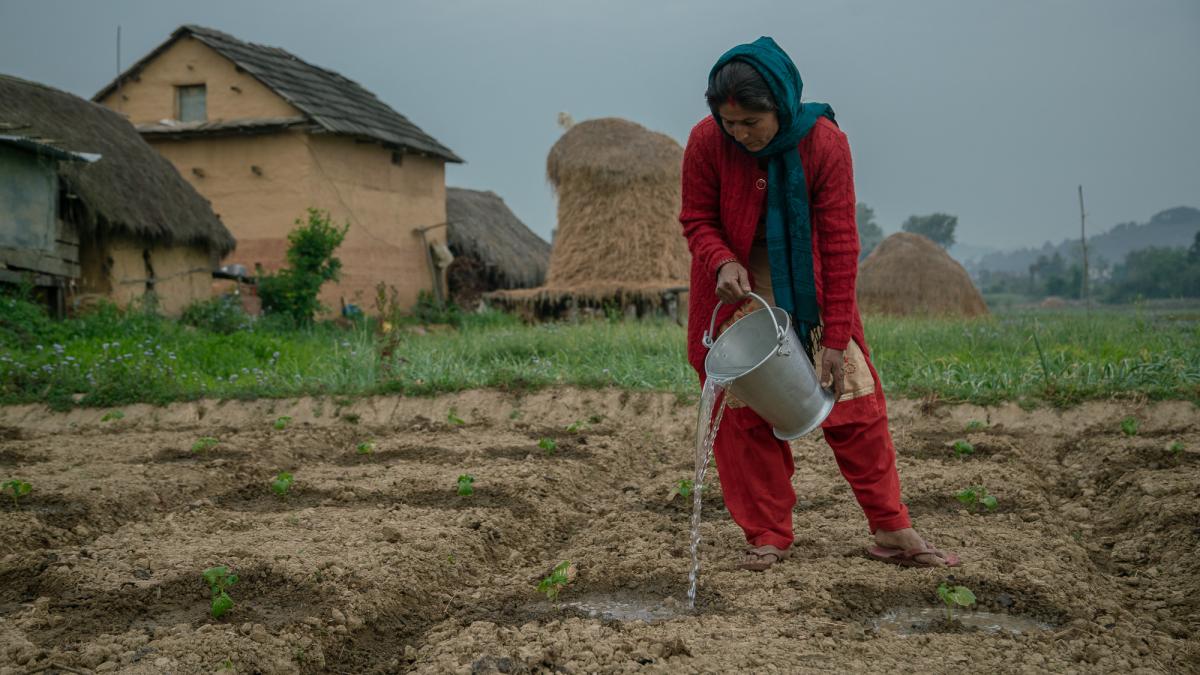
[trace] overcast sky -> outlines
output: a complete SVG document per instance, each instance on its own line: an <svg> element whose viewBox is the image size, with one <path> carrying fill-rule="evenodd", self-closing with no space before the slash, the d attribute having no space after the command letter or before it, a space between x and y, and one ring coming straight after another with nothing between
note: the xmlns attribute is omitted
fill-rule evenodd
<svg viewBox="0 0 1200 675"><path fill-rule="evenodd" d="M560 134L555 115L567 110L577 121L600 116L623 116L685 142L690 127L707 112L702 97L710 64L728 47L770 34L793 56L805 80L804 98L832 103L853 150L859 199L873 207L885 231L894 231L909 214L943 211L959 215L959 242L1015 248L1078 234L1077 184L1083 183L1091 227L1102 230L1176 205L1200 205L1200 0L851 0L799 1L572 0L270 1L0 0L0 70L89 97L115 77L117 25L122 26L122 62L128 65L160 43L180 24L195 23L226 31L243 40L276 46L354 79L468 161L447 171L448 184L497 191L531 228L547 239L555 221L555 201L544 177L545 154Z"/></svg>

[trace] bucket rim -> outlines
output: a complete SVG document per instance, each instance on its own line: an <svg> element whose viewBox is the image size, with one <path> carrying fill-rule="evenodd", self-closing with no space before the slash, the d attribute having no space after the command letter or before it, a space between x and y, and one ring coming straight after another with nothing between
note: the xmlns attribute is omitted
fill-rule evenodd
<svg viewBox="0 0 1200 675"><path fill-rule="evenodd" d="M791 329L791 318L789 313L781 308L770 306L765 306L741 317L715 339L705 357L705 376L709 379L715 379L714 375L710 372L708 360L722 339L729 335L737 324L765 311L771 311L778 309L783 315L783 321L780 325L786 336ZM717 380L726 384L730 383L753 372L763 365L777 353L778 347L772 349L758 362L753 366L743 371L735 377L723 380Z"/></svg>

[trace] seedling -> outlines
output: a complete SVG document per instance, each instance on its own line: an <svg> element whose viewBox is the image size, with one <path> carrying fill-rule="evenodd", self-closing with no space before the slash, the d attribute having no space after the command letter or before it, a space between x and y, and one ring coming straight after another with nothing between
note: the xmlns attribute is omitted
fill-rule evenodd
<svg viewBox="0 0 1200 675"><path fill-rule="evenodd" d="M281 498L285 498L294 483L294 478L292 474L288 472L280 472L270 483L271 489Z"/></svg>
<svg viewBox="0 0 1200 675"><path fill-rule="evenodd" d="M588 422L593 425L600 424L605 418L605 416L600 414L593 414L588 417Z"/></svg>
<svg viewBox="0 0 1200 675"><path fill-rule="evenodd" d="M569 561L563 561L555 566L551 574L540 581L537 587L538 592L545 594L548 599L552 602L556 602L559 594L575 578L574 569Z"/></svg>
<svg viewBox="0 0 1200 675"><path fill-rule="evenodd" d="M470 496L474 493L473 484L475 478L468 474L463 474L458 477L457 482L457 494L460 496Z"/></svg>
<svg viewBox="0 0 1200 675"><path fill-rule="evenodd" d="M968 607L975 604L976 598L973 592L964 586L959 585L951 586L944 582L937 589L937 594L946 606L947 616L947 622L953 621L953 610L955 606Z"/></svg>
<svg viewBox="0 0 1200 675"><path fill-rule="evenodd" d="M454 426L462 426L466 424L465 420L458 416L455 408L452 407L448 412L447 417L448 423Z"/></svg>
<svg viewBox="0 0 1200 675"><path fill-rule="evenodd" d="M125 417L123 411L119 410L111 410L101 417L101 422L107 422L111 421L120 420Z"/></svg>
<svg viewBox="0 0 1200 675"><path fill-rule="evenodd" d="M1127 436L1137 436L1139 424L1136 418L1128 417L1121 421L1120 426L1123 433Z"/></svg>
<svg viewBox="0 0 1200 675"><path fill-rule="evenodd" d="M32 488L31 484L18 478L14 478L7 481L0 485L0 491L10 492L16 509L19 505L19 498L29 494Z"/></svg>
<svg viewBox="0 0 1200 675"><path fill-rule="evenodd" d="M998 499L993 495L989 494L984 486L980 485L976 486L971 486L960 491L955 494L956 499L968 507L979 505L990 511L996 509L998 505Z"/></svg>
<svg viewBox="0 0 1200 675"><path fill-rule="evenodd" d="M216 446L219 442L217 438L213 437L202 437L193 444L191 449L193 453L207 452Z"/></svg>
<svg viewBox="0 0 1200 675"><path fill-rule="evenodd" d="M973 454L975 450L974 446L969 442L962 439L955 441L952 447L956 455L960 458Z"/></svg>
<svg viewBox="0 0 1200 675"><path fill-rule="evenodd" d="M545 437L539 440L538 445L546 454L554 454L557 448L557 443L553 438Z"/></svg>
<svg viewBox="0 0 1200 675"><path fill-rule="evenodd" d="M238 582L238 575L230 574L227 566L216 566L204 570L202 574L205 581L209 584L212 598L210 612L214 619L219 618L235 605L227 590Z"/></svg>
<svg viewBox="0 0 1200 675"><path fill-rule="evenodd" d="M1184 444L1180 441L1174 441L1169 447L1168 449L1173 455L1177 457L1181 456L1185 448Z"/></svg>
<svg viewBox="0 0 1200 675"><path fill-rule="evenodd" d="M677 495L686 498L692 496L693 492L703 490L703 485L698 490L694 486L694 481L691 479L679 479L673 486L669 494L668 499L673 499Z"/></svg>
<svg viewBox="0 0 1200 675"><path fill-rule="evenodd" d="M273 424L274 429L282 431L288 427L292 420L292 417L288 416L282 416L277 418Z"/></svg>
<svg viewBox="0 0 1200 675"><path fill-rule="evenodd" d="M374 452L375 444L373 441L365 441L357 444L356 449L356 453L360 455L370 455Z"/></svg>
<svg viewBox="0 0 1200 675"><path fill-rule="evenodd" d="M587 430L588 424L582 420L576 420L566 427L566 432L574 434Z"/></svg>
<svg viewBox="0 0 1200 675"><path fill-rule="evenodd" d="M509 414L509 419L514 421L520 419L524 413L519 409L514 408Z"/></svg>
<svg viewBox="0 0 1200 675"><path fill-rule="evenodd" d="M966 431L971 432L978 431L983 429L987 426L985 422L978 420L970 420L966 426Z"/></svg>

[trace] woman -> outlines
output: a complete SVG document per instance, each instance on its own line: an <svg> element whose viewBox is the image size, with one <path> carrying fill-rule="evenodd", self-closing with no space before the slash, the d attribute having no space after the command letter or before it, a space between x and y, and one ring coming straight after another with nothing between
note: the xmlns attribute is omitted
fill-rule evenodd
<svg viewBox="0 0 1200 675"><path fill-rule="evenodd" d="M702 333L719 299L718 324L724 328L755 307L740 302L751 289L788 312L824 383L831 383L838 401L822 428L840 468L864 512L876 544L866 550L873 559L911 566L957 566L958 558L928 545L913 529L901 498L894 449L887 426L886 402L868 350L854 298L859 250L850 149L827 104L801 103L802 79L788 55L770 38L732 48L711 70L706 98L712 113L693 128L684 154L681 221L692 255L688 347L689 361L704 378ZM749 543L741 568L761 571L786 558L792 541L793 463L790 445L775 438L769 425L745 405L731 399L714 446L725 503Z"/></svg>

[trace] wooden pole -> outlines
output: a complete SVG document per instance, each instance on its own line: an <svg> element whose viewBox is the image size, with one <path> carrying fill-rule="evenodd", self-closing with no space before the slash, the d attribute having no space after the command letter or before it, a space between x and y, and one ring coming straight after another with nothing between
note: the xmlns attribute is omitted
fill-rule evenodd
<svg viewBox="0 0 1200 675"><path fill-rule="evenodd" d="M1084 207L1082 185L1078 185L1078 192L1080 209L1082 260L1083 265L1081 283L1081 294L1085 301L1085 307L1090 315L1091 305L1089 287L1089 274L1088 255L1086 237L1086 213Z"/></svg>

